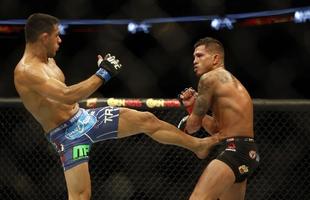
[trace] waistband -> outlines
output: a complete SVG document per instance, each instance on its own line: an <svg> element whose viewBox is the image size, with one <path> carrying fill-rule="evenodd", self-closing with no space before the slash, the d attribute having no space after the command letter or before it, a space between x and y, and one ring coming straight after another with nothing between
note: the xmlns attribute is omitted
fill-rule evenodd
<svg viewBox="0 0 310 200"><path fill-rule="evenodd" d="M234 141L237 142L241 141L248 142L255 142L254 138L241 136L235 136L237 137L232 137L226 138L220 141L223 142L230 142Z"/></svg>
<svg viewBox="0 0 310 200"><path fill-rule="evenodd" d="M49 132L47 133L46 137L50 140L53 135L54 134L74 124L85 111L83 108L79 108L78 112L77 112L68 120L57 127L53 129Z"/></svg>

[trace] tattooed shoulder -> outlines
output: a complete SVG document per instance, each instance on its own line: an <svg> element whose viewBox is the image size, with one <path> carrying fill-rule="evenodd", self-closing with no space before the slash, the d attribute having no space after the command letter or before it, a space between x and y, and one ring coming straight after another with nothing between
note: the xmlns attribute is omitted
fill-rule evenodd
<svg viewBox="0 0 310 200"><path fill-rule="evenodd" d="M224 70L218 70L220 71L216 71L215 74L218 81L224 84L225 83L227 83L233 81L233 77L232 76L228 71Z"/></svg>
<svg viewBox="0 0 310 200"><path fill-rule="evenodd" d="M199 83L203 85L209 85L212 80L213 82L215 75L212 73L205 73L207 74L203 74L200 78Z"/></svg>

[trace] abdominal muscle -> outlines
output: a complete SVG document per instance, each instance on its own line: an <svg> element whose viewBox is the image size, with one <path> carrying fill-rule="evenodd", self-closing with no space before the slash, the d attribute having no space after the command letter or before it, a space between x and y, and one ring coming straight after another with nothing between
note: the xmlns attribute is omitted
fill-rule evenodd
<svg viewBox="0 0 310 200"><path fill-rule="evenodd" d="M78 103L77 103L70 105L61 103L50 99L46 99L41 97L42 98L35 98L36 100L30 104L27 100L23 99L24 104L27 109L41 125L46 133L57 127L68 120L78 111L79 107Z"/></svg>

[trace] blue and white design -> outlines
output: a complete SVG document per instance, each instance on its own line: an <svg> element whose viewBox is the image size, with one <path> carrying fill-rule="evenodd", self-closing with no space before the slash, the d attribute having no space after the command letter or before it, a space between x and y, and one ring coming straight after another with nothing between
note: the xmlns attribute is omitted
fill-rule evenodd
<svg viewBox="0 0 310 200"><path fill-rule="evenodd" d="M78 112L70 119L59 126L47 134L47 138L56 148L61 158L64 170L65 171L84 162L88 162L88 155L80 159L74 159L73 153L74 155L73 149L79 146L88 145L90 151L92 144L104 140L113 139L117 139L119 116L119 108L111 107L106 107L91 109L87 109L87 110L80 108Z"/></svg>
<svg viewBox="0 0 310 200"><path fill-rule="evenodd" d="M79 138L89 131L95 125L97 121L96 117L87 113L88 112L83 111L83 112L79 118L76 123L66 129L65 133L65 137L70 140L73 140Z"/></svg>
<svg viewBox="0 0 310 200"><path fill-rule="evenodd" d="M105 140L108 138L110 139L115 138L113 139L117 138L117 128L114 127L118 127L119 110L118 108L110 107L106 107L98 109L91 110L93 109L87 110L90 114L91 115L96 116L96 117L98 121L94 128L90 132L85 134L92 142L96 142L100 141ZM106 131L101 131L104 130Z"/></svg>

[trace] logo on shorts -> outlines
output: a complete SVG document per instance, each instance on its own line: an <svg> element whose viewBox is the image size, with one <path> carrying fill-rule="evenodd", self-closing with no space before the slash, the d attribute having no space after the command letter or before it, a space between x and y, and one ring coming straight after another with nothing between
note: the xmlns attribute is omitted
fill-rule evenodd
<svg viewBox="0 0 310 200"><path fill-rule="evenodd" d="M60 154L61 155L64 151L64 145L60 143L56 142L52 142L53 145L58 154Z"/></svg>
<svg viewBox="0 0 310 200"><path fill-rule="evenodd" d="M106 108L104 112L104 123L111 122L113 122L113 116L114 118L113 110L115 109L111 108Z"/></svg>
<svg viewBox="0 0 310 200"><path fill-rule="evenodd" d="M244 165L242 165L238 167L240 174L244 174L249 172L248 166Z"/></svg>
<svg viewBox="0 0 310 200"><path fill-rule="evenodd" d="M229 142L225 150L226 151L234 151L235 153L236 149L236 146L234 142Z"/></svg>
<svg viewBox="0 0 310 200"><path fill-rule="evenodd" d="M76 139L81 137L86 133L94 126L97 121L96 117L95 117L91 115L81 115L80 119L74 124L66 129L65 136L67 139L72 140Z"/></svg>
<svg viewBox="0 0 310 200"><path fill-rule="evenodd" d="M256 155L256 151L252 150L250 151L249 152L249 156L251 159L255 159L257 154Z"/></svg>
<svg viewBox="0 0 310 200"><path fill-rule="evenodd" d="M89 145L77 145L79 146L74 146L72 152L73 161L74 160L78 160L83 158L87 158L89 154Z"/></svg>

